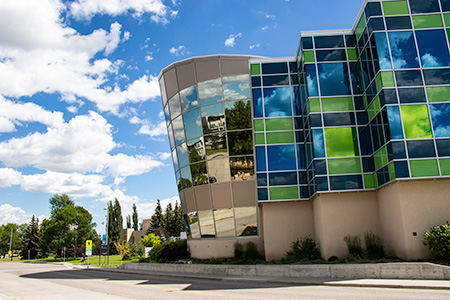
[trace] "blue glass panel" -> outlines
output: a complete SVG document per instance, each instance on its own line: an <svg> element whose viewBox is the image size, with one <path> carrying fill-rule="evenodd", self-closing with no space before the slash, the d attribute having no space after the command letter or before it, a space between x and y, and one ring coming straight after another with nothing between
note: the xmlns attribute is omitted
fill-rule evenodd
<svg viewBox="0 0 450 300"><path fill-rule="evenodd" d="M390 56L389 48L387 42L386 35L384 32L374 33L376 43L376 47L379 61L379 66L381 70L392 69L392 66Z"/></svg>
<svg viewBox="0 0 450 300"><path fill-rule="evenodd" d="M437 148L439 156L450 156L450 139L436 139Z"/></svg>
<svg viewBox="0 0 450 300"><path fill-rule="evenodd" d="M378 17L380 18L372 18L370 21L370 22L372 26L373 31L378 31L383 30L385 29L384 22L382 17Z"/></svg>
<svg viewBox="0 0 450 300"><path fill-rule="evenodd" d="M398 96L401 104L402 103L421 103L426 102L425 93L424 88L399 88L398 91Z"/></svg>
<svg viewBox="0 0 450 300"><path fill-rule="evenodd" d="M233 76L222 77L223 84L223 88L224 100L246 99L250 98L250 84L248 75L237 75Z"/></svg>
<svg viewBox="0 0 450 300"><path fill-rule="evenodd" d="M343 36L341 35L337 35L333 36L318 36L314 37L315 45L316 48L339 48L344 47L344 43Z"/></svg>
<svg viewBox="0 0 450 300"><path fill-rule="evenodd" d="M433 126L434 132L434 137L450 137L450 103L446 103L442 104L431 104L430 109Z"/></svg>
<svg viewBox="0 0 450 300"><path fill-rule="evenodd" d="M445 11L450 11L450 0L441 0L442 10Z"/></svg>
<svg viewBox="0 0 450 300"><path fill-rule="evenodd" d="M320 113L318 114L310 114L310 117L311 127L322 127L322 118Z"/></svg>
<svg viewBox="0 0 450 300"><path fill-rule="evenodd" d="M268 189L266 188L260 188L256 189L258 190L258 200L268 200Z"/></svg>
<svg viewBox="0 0 450 300"><path fill-rule="evenodd" d="M199 114L199 109L194 109L184 114L183 117L186 135L187 140L197 137L202 135L201 123L200 112Z"/></svg>
<svg viewBox="0 0 450 300"><path fill-rule="evenodd" d="M305 145L303 144L297 144L297 148L298 164L298 169L306 169L306 162Z"/></svg>
<svg viewBox="0 0 450 300"><path fill-rule="evenodd" d="M278 172L276 173L269 173L269 185L271 186L284 185L297 185L297 172Z"/></svg>
<svg viewBox="0 0 450 300"><path fill-rule="evenodd" d="M362 176L358 175L346 175L344 176L330 176L330 182L331 190L343 190L358 189L362 189L363 185L362 182Z"/></svg>
<svg viewBox="0 0 450 300"><path fill-rule="evenodd" d="M300 89L298 86L294 86L293 88L292 86L293 91L294 103L294 111L295 115L302 115L301 108L302 110L301 104L301 100Z"/></svg>
<svg viewBox="0 0 450 300"><path fill-rule="evenodd" d="M319 63L318 66L318 70L320 86L320 91L322 96L343 95L349 95L351 94L348 70L347 63Z"/></svg>
<svg viewBox="0 0 450 300"><path fill-rule="evenodd" d="M440 10L439 5L437 0L410 0L411 13L424 13L439 12Z"/></svg>
<svg viewBox="0 0 450 300"><path fill-rule="evenodd" d="M416 48L412 31L403 31L401 32L390 32L388 33L391 50L394 68L396 69L411 68L418 68L419 66Z"/></svg>
<svg viewBox="0 0 450 300"><path fill-rule="evenodd" d="M406 152L405 145L403 141L400 141L396 142L392 142L391 144L393 156L394 159L401 159L406 158Z"/></svg>
<svg viewBox="0 0 450 300"><path fill-rule="evenodd" d="M316 175L326 175L327 173L326 160L324 159L322 160L314 160L314 167Z"/></svg>
<svg viewBox="0 0 450 300"><path fill-rule="evenodd" d="M367 19L370 17L374 16L378 16L382 15L381 6L379 2L369 2L366 7L365 10L365 14Z"/></svg>
<svg viewBox="0 0 450 300"><path fill-rule="evenodd" d="M423 84L422 80L422 76L420 70L404 70L400 71L395 71L395 75L397 84L397 86L419 86Z"/></svg>
<svg viewBox="0 0 450 300"><path fill-rule="evenodd" d="M262 66L262 74L271 74L284 73L288 73L288 71L287 62L281 62L279 63L263 63Z"/></svg>
<svg viewBox="0 0 450 300"><path fill-rule="evenodd" d="M260 87L261 85L261 77L259 76L253 76L252 79L252 87Z"/></svg>
<svg viewBox="0 0 450 300"><path fill-rule="evenodd" d="M267 146L268 166L268 171L296 170L295 145L273 145Z"/></svg>
<svg viewBox="0 0 450 300"><path fill-rule="evenodd" d="M388 166L385 166L385 167L377 171L377 176L378 186L380 186L390 181L389 174L390 174Z"/></svg>
<svg viewBox="0 0 450 300"><path fill-rule="evenodd" d="M287 75L277 75L275 76L263 76L263 85L266 86L272 86L285 85L289 85L289 76Z"/></svg>
<svg viewBox="0 0 450 300"><path fill-rule="evenodd" d="M364 172L370 172L368 173L375 171L375 165L374 161L373 156L369 156L371 157L362 157L363 169Z"/></svg>
<svg viewBox="0 0 450 300"><path fill-rule="evenodd" d="M398 106L387 106L387 110L389 121L389 125L391 136L394 139L403 139L402 123L401 122L400 115L400 111Z"/></svg>
<svg viewBox="0 0 450 300"><path fill-rule="evenodd" d="M257 170L258 172L267 170L266 165L266 158L265 147L263 146L257 146L256 149L257 168Z"/></svg>
<svg viewBox="0 0 450 300"><path fill-rule="evenodd" d="M422 67L427 68L437 67L448 66L450 65L450 58L446 39L445 35L444 30L424 30L420 31L416 31L416 36L421 60L422 64Z"/></svg>
<svg viewBox="0 0 450 300"><path fill-rule="evenodd" d="M265 173L258 173L257 176L257 186L267 186L267 174Z"/></svg>
<svg viewBox="0 0 450 300"><path fill-rule="evenodd" d="M324 122L324 126L348 126L355 125L355 117L353 112L345 112L343 113L325 113L323 114Z"/></svg>
<svg viewBox="0 0 450 300"><path fill-rule="evenodd" d="M325 157L324 135L322 129L314 129L312 130L313 136L314 154L315 154L314 157L318 158Z"/></svg>
<svg viewBox="0 0 450 300"><path fill-rule="evenodd" d="M328 182L327 177L316 177L317 191L327 191L328 189Z"/></svg>
<svg viewBox="0 0 450 300"><path fill-rule="evenodd" d="M192 186L192 179L191 172L189 167L185 167L181 169L181 180L183 184L183 188L187 188Z"/></svg>
<svg viewBox="0 0 450 300"><path fill-rule="evenodd" d="M276 88L267 88L263 89L264 95L264 105L265 117L275 117L292 116L292 112L291 89L288 87L278 87Z"/></svg>
<svg viewBox="0 0 450 300"><path fill-rule="evenodd" d="M436 156L434 144L433 140L410 140L412 141L407 141L407 145L409 158L435 157Z"/></svg>
<svg viewBox="0 0 450 300"><path fill-rule="evenodd" d="M316 59L318 62L327 61L345 61L346 59L346 53L345 49L337 49L333 50L317 50L316 53Z"/></svg>
<svg viewBox="0 0 450 300"><path fill-rule="evenodd" d="M411 20L410 21L410 16L401 16L397 17L386 17L386 25L388 30L393 30L408 29L412 29Z"/></svg>
<svg viewBox="0 0 450 300"><path fill-rule="evenodd" d="M167 124L171 121L170 120L169 105L166 105L164 108L164 110L166 122Z"/></svg>
<svg viewBox="0 0 450 300"><path fill-rule="evenodd" d="M447 69L425 69L423 70L425 82L426 85L450 84L450 69L446 68Z"/></svg>
<svg viewBox="0 0 450 300"><path fill-rule="evenodd" d="M172 125L175 139L175 144L177 145L184 141L185 141L185 136L184 131L183 120L181 116L179 116L179 117L172 121Z"/></svg>
<svg viewBox="0 0 450 300"><path fill-rule="evenodd" d="M290 73L297 73L298 69L297 66L297 62L289 62L289 65Z"/></svg>
<svg viewBox="0 0 450 300"><path fill-rule="evenodd" d="M352 35L346 35L345 37L346 45L348 48L353 47L357 46L356 45L356 37L353 33Z"/></svg>
<svg viewBox="0 0 450 300"><path fill-rule="evenodd" d="M382 95L380 92L380 101L382 96L384 99L384 103L387 104L396 104L398 103L397 94L395 89L383 89L382 91Z"/></svg>
<svg viewBox="0 0 450 300"><path fill-rule="evenodd" d="M301 41L301 43L303 47L303 49L313 49L312 37L303 37Z"/></svg>
<svg viewBox="0 0 450 300"><path fill-rule="evenodd" d="M198 98L197 95L197 89L195 85L190 87L189 87L181 91L180 92L181 105L182 105L183 112L198 106L199 104Z"/></svg>
<svg viewBox="0 0 450 300"><path fill-rule="evenodd" d="M307 64L305 68L306 70L308 93L309 97L312 97L319 96L317 78L315 64Z"/></svg>
<svg viewBox="0 0 450 300"><path fill-rule="evenodd" d="M257 88L259 89L254 89L252 90L253 96L253 103L254 113L254 117L257 118L263 117L262 95L262 93L261 89Z"/></svg>
<svg viewBox="0 0 450 300"><path fill-rule="evenodd" d="M395 164L395 169L396 177L399 178L405 178L409 177L408 163L405 161L396 161Z"/></svg>
<svg viewBox="0 0 450 300"><path fill-rule="evenodd" d="M178 161L180 166L181 167L185 166L189 164L189 161L188 156L186 143L184 143L182 144L176 148L177 152Z"/></svg>

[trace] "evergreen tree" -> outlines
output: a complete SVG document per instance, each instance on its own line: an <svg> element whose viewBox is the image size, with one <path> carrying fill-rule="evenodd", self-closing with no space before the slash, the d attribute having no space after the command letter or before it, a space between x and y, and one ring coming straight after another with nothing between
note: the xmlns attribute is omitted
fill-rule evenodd
<svg viewBox="0 0 450 300"><path fill-rule="evenodd" d="M108 206L108 242L110 246L110 249L115 249L114 244L114 242L116 242L120 240L121 231L123 228L123 221L120 203L119 202L117 198L115 198L115 200L114 205L111 200Z"/></svg>
<svg viewBox="0 0 450 300"><path fill-rule="evenodd" d="M21 253L22 259L29 259L27 258L34 259L38 256L40 246L40 242L41 238L39 227L39 220L33 215L30 223L24 225L24 229L21 236L22 242L22 246Z"/></svg>
<svg viewBox="0 0 450 300"><path fill-rule="evenodd" d="M49 200L51 211L51 215L53 216L58 210L68 206L75 206L75 205L74 201L70 199L68 195L66 194L58 195L60 194L56 194Z"/></svg>
<svg viewBox="0 0 450 300"><path fill-rule="evenodd" d="M160 234L163 229L164 219L164 217L159 199L158 198L154 214L152 215L149 229L147 230L147 234L151 233Z"/></svg>
<svg viewBox="0 0 450 300"><path fill-rule="evenodd" d="M138 229L139 224L138 221L138 216L137 209L135 204L133 204L133 213L132 217L133 221L133 228L136 232Z"/></svg>
<svg viewBox="0 0 450 300"><path fill-rule="evenodd" d="M174 236L175 230L176 232L175 223L175 217L171 202L167 205L166 212L164 218L164 231L170 235L170 236Z"/></svg>
<svg viewBox="0 0 450 300"><path fill-rule="evenodd" d="M185 228L184 222L181 205L178 205L178 200L175 205L174 213L175 217L175 229L174 236L179 236L180 234L180 232L182 232L186 231L186 226Z"/></svg>
<svg viewBox="0 0 450 300"><path fill-rule="evenodd" d="M126 218L127 225L127 229L128 229L132 228L131 223L131 217L129 214Z"/></svg>

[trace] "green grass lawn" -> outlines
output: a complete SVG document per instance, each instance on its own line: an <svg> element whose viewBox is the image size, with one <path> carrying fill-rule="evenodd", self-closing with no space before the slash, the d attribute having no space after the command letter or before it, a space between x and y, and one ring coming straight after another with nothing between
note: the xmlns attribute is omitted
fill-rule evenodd
<svg viewBox="0 0 450 300"><path fill-rule="evenodd" d="M120 255L109 255L109 265L106 256L101 256L100 266L105 267L112 267L120 265L124 263L137 261L139 258L137 257L127 260L122 261ZM51 257L40 259L34 259L29 261L40 262L63 262L63 260L62 258L57 258L50 256ZM89 256L89 265L99 265L99 256ZM65 258L64 262L68 263L78 264L82 264L80 258L73 259L75 258ZM18 262L26 262L29 260L22 260L18 257L15 257L13 261ZM0 259L0 262L11 262L10 258L6 258L4 259ZM106 262L104 261L106 257ZM87 257L86 260L87 262Z"/></svg>

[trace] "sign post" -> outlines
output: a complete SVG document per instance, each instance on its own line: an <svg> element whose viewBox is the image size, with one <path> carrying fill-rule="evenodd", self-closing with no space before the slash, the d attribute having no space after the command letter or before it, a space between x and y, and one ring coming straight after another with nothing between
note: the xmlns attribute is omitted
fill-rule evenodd
<svg viewBox="0 0 450 300"><path fill-rule="evenodd" d="M89 256L93 255L92 254L92 240L86 240L86 255L88 258L87 270L88 268L89 270Z"/></svg>

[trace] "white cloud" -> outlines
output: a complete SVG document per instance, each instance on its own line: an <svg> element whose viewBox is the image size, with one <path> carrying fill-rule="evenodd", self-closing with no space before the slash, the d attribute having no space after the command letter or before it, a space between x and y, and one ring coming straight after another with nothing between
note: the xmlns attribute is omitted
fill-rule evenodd
<svg viewBox="0 0 450 300"><path fill-rule="evenodd" d="M141 125L141 126L138 132L140 134L147 135L151 137L163 136L167 136L167 131L166 122L162 121L156 124L153 123L149 120L145 119L141 119L135 116L129 120L131 124L136 124Z"/></svg>
<svg viewBox="0 0 450 300"><path fill-rule="evenodd" d="M132 157L121 153L111 157L108 163L108 171L114 176L124 176L139 175L150 171L155 168L160 167L165 165L163 163L151 157L139 155Z"/></svg>
<svg viewBox="0 0 450 300"><path fill-rule="evenodd" d="M273 20L275 19L275 16L270 14L265 14L265 18L267 18Z"/></svg>
<svg viewBox="0 0 450 300"><path fill-rule="evenodd" d="M22 181L22 174L10 168L1 168L0 171L0 187L2 188L6 188L10 187L14 185L20 185Z"/></svg>
<svg viewBox="0 0 450 300"><path fill-rule="evenodd" d="M226 45L224 46L234 47L236 42L237 37L238 38L240 38L242 37L242 33L237 33L239 34L230 34L228 38L226 39L224 44Z"/></svg>
<svg viewBox="0 0 450 300"><path fill-rule="evenodd" d="M154 59L151 54L145 56L145 61L152 61Z"/></svg>
<svg viewBox="0 0 450 300"><path fill-rule="evenodd" d="M261 27L262 32L263 31L266 31L269 27L268 26L265 26Z"/></svg>
<svg viewBox="0 0 450 300"><path fill-rule="evenodd" d="M260 46L259 42L258 44L254 44L249 46L249 49L259 48Z"/></svg>
<svg viewBox="0 0 450 300"><path fill-rule="evenodd" d="M160 0L81 0L76 0L70 4L70 11L76 18L85 19L89 19L98 14L105 14L115 16L132 12L133 17L137 18L141 16L145 13L149 13L151 15L151 19L156 22L167 23L169 22L168 17L176 17L177 11L172 10Z"/></svg>
<svg viewBox="0 0 450 300"><path fill-rule="evenodd" d="M184 56L190 53L187 48L187 47L183 45L179 45L181 46L175 47L177 48L173 47L168 51L172 54L176 56Z"/></svg>
<svg viewBox="0 0 450 300"><path fill-rule="evenodd" d="M13 207L12 205L8 204L2 204L4 205L0 205L0 224L5 224L10 223L21 224L27 222L31 219L31 214L25 212L22 208L18 207Z"/></svg>
<svg viewBox="0 0 450 300"><path fill-rule="evenodd" d="M0 133L14 132L15 130L15 126L11 121L4 117L0 117Z"/></svg>

